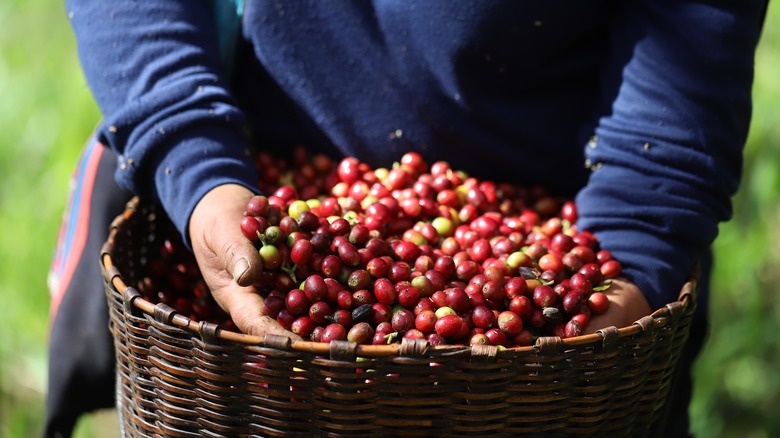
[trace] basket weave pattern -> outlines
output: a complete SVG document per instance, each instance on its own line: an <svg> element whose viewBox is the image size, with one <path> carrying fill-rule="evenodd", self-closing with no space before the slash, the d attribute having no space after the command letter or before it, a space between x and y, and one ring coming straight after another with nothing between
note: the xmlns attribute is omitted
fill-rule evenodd
<svg viewBox="0 0 780 438"><path fill-rule="evenodd" d="M113 224L101 257L117 363L117 401L123 433L128 436L401 436L515 436L525 434L647 436L658 421L667 397L679 353L688 336L688 328L695 305L695 282L687 283L678 300L624 328L611 327L594 334L565 339L542 336L534 346L503 349L491 346L429 346L426 341L405 341L398 344L377 346L338 341L329 344L290 340L280 336L257 337L217 329L215 324L193 321L164 304L154 304L143 299L138 291L124 283L142 272L159 222L166 219L152 207L134 198Z"/></svg>

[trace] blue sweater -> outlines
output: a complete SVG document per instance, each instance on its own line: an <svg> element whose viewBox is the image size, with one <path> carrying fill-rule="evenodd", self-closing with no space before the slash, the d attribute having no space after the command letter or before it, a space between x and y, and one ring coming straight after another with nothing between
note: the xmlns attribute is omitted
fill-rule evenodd
<svg viewBox="0 0 780 438"><path fill-rule="evenodd" d="M754 55L767 1L690 1L652 0L623 2L455 1L247 1L233 78L227 77L221 64L213 18L204 1L141 1L69 0L67 5L87 82L104 116L98 135L119 154L118 183L131 191L159 200L183 235L195 203L214 186L232 181L256 190L257 176L247 153L253 145L280 149L296 142L335 155L353 155L375 166L388 166L407 150L419 150L428 161L444 160L478 178L544 185L554 192L577 198L581 228L590 230L624 263L624 274L639 286L655 309L675 299L693 264L705 255L717 235L719 223L731 218L731 199L740 183L741 157L750 122Z"/></svg>

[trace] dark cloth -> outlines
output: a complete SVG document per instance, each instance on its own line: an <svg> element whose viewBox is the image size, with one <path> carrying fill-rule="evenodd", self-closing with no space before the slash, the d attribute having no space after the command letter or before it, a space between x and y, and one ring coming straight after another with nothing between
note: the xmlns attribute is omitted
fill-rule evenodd
<svg viewBox="0 0 780 438"><path fill-rule="evenodd" d="M45 437L69 437L79 417L85 413L114 406L115 370L115 357L113 339L109 329L108 310L99 263L99 255L111 221L122 212L130 196L115 183L113 176L117 159L112 151L93 141L85 149L73 178L74 185L58 241L57 250L51 273L52 302L49 347L49 360Z"/></svg>

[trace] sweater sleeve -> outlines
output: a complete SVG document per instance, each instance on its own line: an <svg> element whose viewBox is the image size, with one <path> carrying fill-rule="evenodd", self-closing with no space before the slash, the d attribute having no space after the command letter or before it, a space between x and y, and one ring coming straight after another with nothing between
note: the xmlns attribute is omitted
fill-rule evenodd
<svg viewBox="0 0 780 438"><path fill-rule="evenodd" d="M67 0L66 7L75 35L82 68L91 91L104 118L97 134L118 154L117 182L124 188L161 204L185 239L189 217L200 198L211 189L224 183L238 183L256 192L257 177L249 154L249 142L245 132L245 117L232 97L222 68L213 18L206 1L137 1Z"/></svg>
<svg viewBox="0 0 780 438"><path fill-rule="evenodd" d="M742 155L751 117L751 98L755 49L758 42L766 8L766 1L671 1L648 0L623 3L623 9L617 14L612 32L612 51L603 68L603 104L595 134L585 148L586 164L591 170L588 185L578 193L579 228L592 230L604 248L610 250L624 265L624 274L644 291L653 309L677 299L678 292L698 259L707 251L717 235L719 223L730 219L732 214L731 198L737 191L741 175Z"/></svg>

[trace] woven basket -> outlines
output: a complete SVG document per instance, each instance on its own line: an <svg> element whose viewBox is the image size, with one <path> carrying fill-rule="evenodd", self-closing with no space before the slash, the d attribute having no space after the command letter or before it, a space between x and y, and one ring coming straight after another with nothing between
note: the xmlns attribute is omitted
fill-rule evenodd
<svg viewBox="0 0 780 438"><path fill-rule="evenodd" d="M219 329L215 324L193 321L164 304L154 304L142 298L131 281L143 268L164 215L134 198L112 225L101 259L117 361L117 402L123 436L268 436L272 437L319 436L489 436L547 435L648 436L661 419L680 351L684 345L695 304L695 281L685 285L678 300L623 328L610 327L594 334L571 338L541 337L534 346L505 349L489 346L429 346L426 341L407 341L393 345L358 345L343 340L328 344L303 341L292 342L281 336L256 337Z"/></svg>

